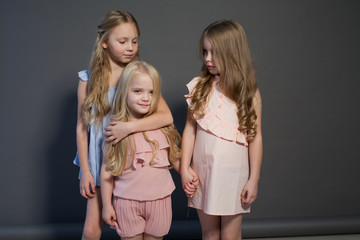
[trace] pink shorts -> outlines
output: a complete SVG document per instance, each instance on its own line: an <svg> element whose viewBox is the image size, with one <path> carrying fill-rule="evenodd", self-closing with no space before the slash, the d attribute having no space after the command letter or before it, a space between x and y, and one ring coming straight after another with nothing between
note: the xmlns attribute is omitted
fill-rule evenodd
<svg viewBox="0 0 360 240"><path fill-rule="evenodd" d="M117 218L117 222L116 231L120 237L132 237L144 233L157 237L161 237L168 234L171 225L172 217L171 199L171 195L164 198L151 201L141 201L125 199L114 196L113 203L114 208L116 212Z"/></svg>

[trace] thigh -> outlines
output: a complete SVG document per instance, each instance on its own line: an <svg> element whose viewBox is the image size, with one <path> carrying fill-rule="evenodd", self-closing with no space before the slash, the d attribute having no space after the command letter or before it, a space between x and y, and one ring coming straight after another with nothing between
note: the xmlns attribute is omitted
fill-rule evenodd
<svg viewBox="0 0 360 240"><path fill-rule="evenodd" d="M143 216L143 204L140 202L135 200L131 200L114 197L113 201L113 205L116 213L118 227L116 228L117 232L122 239L138 239L139 235L141 235L141 240L145 227L145 220Z"/></svg>
<svg viewBox="0 0 360 240"><path fill-rule="evenodd" d="M197 211L201 225L202 233L202 238L205 240L220 239L221 218L220 216L209 215L198 209Z"/></svg>
<svg viewBox="0 0 360 240"><path fill-rule="evenodd" d="M222 216L221 219L221 239L228 240L241 240L241 236L242 218L242 214L238 214L236 215L226 216Z"/></svg>
<svg viewBox="0 0 360 240"><path fill-rule="evenodd" d="M101 193L100 188L95 188L95 196L92 198L87 200L87 206L86 213L85 226L98 227L102 227L103 222L101 214L102 212L102 208Z"/></svg>
<svg viewBox="0 0 360 240"><path fill-rule="evenodd" d="M144 238L143 234L138 234L140 235L137 235L133 237L121 237L121 240L144 240Z"/></svg>
<svg viewBox="0 0 360 240"><path fill-rule="evenodd" d="M160 239L164 236L167 235L170 229L172 218L171 196L170 195L164 198L151 201L146 201L146 210L145 217L146 221L145 232L147 237L149 237L145 239Z"/></svg>
<svg viewBox="0 0 360 240"><path fill-rule="evenodd" d="M161 240L164 238L162 237L156 237L145 233L144 236L144 240Z"/></svg>

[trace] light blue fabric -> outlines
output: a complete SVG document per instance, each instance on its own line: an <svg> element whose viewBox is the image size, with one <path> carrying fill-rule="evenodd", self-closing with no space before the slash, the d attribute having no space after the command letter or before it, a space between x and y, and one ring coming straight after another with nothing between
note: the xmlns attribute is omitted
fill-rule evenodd
<svg viewBox="0 0 360 240"><path fill-rule="evenodd" d="M108 115L103 120L99 125L91 124L89 132L89 166L92 176L93 174L94 181L96 186L100 186L100 172L102 161L103 155L102 146L104 139L104 134L105 130L104 128L109 125L110 120ZM88 81L90 77L90 73L89 70L83 70L78 73L78 75L82 81ZM108 93L108 100L111 105L115 94L116 88L109 88ZM73 162L75 165L80 166L79 158L77 152L75 158ZM79 180L81 176L81 170L79 174Z"/></svg>

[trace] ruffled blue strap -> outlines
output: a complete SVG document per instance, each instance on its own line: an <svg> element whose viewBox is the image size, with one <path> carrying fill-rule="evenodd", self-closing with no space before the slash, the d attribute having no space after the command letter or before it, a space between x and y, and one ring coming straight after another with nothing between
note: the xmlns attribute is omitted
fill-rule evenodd
<svg viewBox="0 0 360 240"><path fill-rule="evenodd" d="M83 70L79 72L78 73L78 77L83 81L88 81L90 78L90 72L87 68L87 70Z"/></svg>

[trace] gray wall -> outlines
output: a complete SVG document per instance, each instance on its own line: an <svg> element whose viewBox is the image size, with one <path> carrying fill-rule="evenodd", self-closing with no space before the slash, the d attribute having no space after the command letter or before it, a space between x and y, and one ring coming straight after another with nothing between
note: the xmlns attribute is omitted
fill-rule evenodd
<svg viewBox="0 0 360 240"><path fill-rule="evenodd" d="M257 72L257 79L263 100L263 123L264 157L258 198L246 220L315 217L360 216L359 162L358 148L360 132L359 96L360 34L360 3L356 1L301 0L195 1L84 1L1 0L0 5L0 128L1 136L0 148L1 156L0 179L1 188L0 209L0 226L39 225L53 223L81 223L84 217L86 201L78 194L77 168L71 164L76 150L75 138L77 71L87 68L96 32L96 27L102 16L110 9L128 10L137 18L141 31L141 57L157 67L163 78L163 94L173 113L177 127L181 132L184 126L186 107L183 96L186 92L185 84L198 74L201 62L197 54L198 40L203 29L213 21L228 18L236 20L242 24L247 34ZM179 185L179 176L174 174L178 188L173 196L174 220L186 220L187 214L186 200ZM196 219L195 211L189 210L189 219Z"/></svg>

